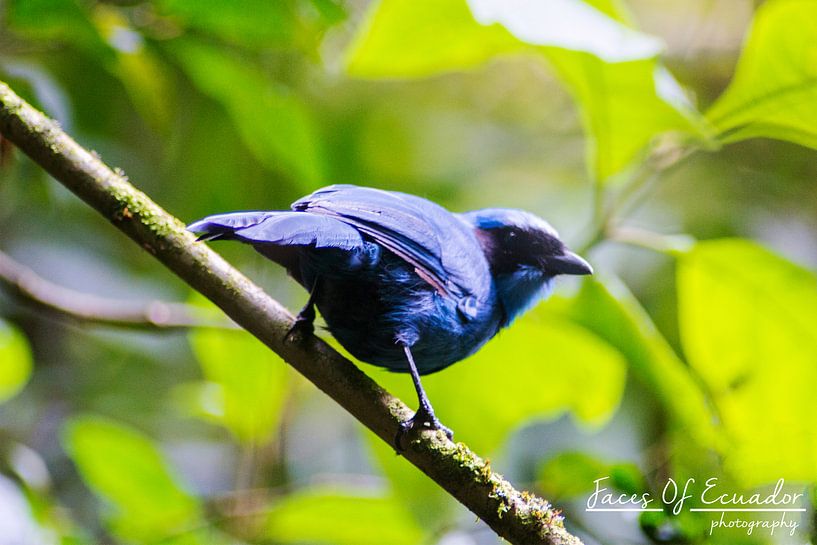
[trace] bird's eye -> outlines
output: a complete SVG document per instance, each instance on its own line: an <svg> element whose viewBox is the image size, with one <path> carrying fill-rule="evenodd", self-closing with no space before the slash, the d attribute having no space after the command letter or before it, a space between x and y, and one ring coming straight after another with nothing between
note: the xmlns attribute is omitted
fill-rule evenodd
<svg viewBox="0 0 817 545"><path fill-rule="evenodd" d="M505 241L508 242L513 241L517 238L517 234L514 230L510 230L506 232L505 237Z"/></svg>

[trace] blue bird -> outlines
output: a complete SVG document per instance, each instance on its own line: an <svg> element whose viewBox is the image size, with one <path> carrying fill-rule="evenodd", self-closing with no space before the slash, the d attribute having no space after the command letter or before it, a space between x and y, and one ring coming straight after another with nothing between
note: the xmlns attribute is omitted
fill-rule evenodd
<svg viewBox="0 0 817 545"><path fill-rule="evenodd" d="M203 240L236 240L250 244L261 254L279 264L310 294L307 302L298 315L289 337L292 341L312 332L317 306L331 333L356 359L394 371L411 373L420 405L413 418L403 423L395 441L399 450L401 436L416 426L442 430L451 438L453 434L439 422L422 387L419 376L436 372L473 354L502 328L550 294L554 277L561 274L578 275L593 274L590 264L566 248L555 231L546 221L522 210L490 208L455 215L431 201L409 194L348 185L332 185L293 202L290 211L250 211L212 215L187 226Z"/></svg>

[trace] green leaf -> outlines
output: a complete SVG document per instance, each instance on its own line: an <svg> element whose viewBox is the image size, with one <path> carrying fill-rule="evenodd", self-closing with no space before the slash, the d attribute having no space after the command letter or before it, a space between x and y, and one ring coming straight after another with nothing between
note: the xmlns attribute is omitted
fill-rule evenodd
<svg viewBox="0 0 817 545"><path fill-rule="evenodd" d="M412 78L474 68L495 57L515 53L528 53L550 62L577 102L588 136L588 159L594 179L605 180L627 168L659 135L679 132L698 139L707 138L707 129L673 78L655 59L661 48L659 40L628 27L617 3L608 1L556 0L538 3L505 2L498 0L382 0L372 10L347 55L347 71L354 76L373 78Z"/></svg>
<svg viewBox="0 0 817 545"><path fill-rule="evenodd" d="M104 38L114 54L105 64L106 68L120 81L128 93L135 108L143 118L155 128L162 131L167 130L172 111L171 98L171 88L164 67L146 46L143 36L130 26L126 16L117 8L99 3L95 8L92 15L92 21L100 36Z"/></svg>
<svg viewBox="0 0 817 545"><path fill-rule="evenodd" d="M259 341L244 331L227 331L200 328L189 333L189 340L207 381L198 386L187 386L179 392L182 398L188 400L187 406L197 407L194 413L210 421L218 422L228 429L242 442L262 443L270 439L277 431L291 381L288 366L274 353Z"/></svg>
<svg viewBox="0 0 817 545"><path fill-rule="evenodd" d="M390 497L374 496L370 492L336 488L316 487L290 494L274 505L268 513L265 525L267 538L277 543L304 543L334 545L415 545L423 542L423 532L406 512L402 504Z"/></svg>
<svg viewBox="0 0 817 545"><path fill-rule="evenodd" d="M607 476L604 486L613 488L627 495L640 495L648 491L645 479L638 467L629 462L607 463L587 453L572 451L557 454L542 465L538 473L537 483L550 500L575 498L594 490L594 481Z"/></svg>
<svg viewBox="0 0 817 545"><path fill-rule="evenodd" d="M497 22L510 31L517 39L526 44L538 46L550 46L566 50L587 52L606 62L616 63L655 57L663 47L662 43L656 38L639 32L621 23L610 2L604 2L604 10L599 10L589 2L578 0L551 0L547 2L529 2L525 0L467 0L477 22L485 26Z"/></svg>
<svg viewBox="0 0 817 545"><path fill-rule="evenodd" d="M369 14L348 51L346 61L348 73L356 77L371 78L401 78L424 77L446 72L477 67L496 54L523 50L523 45L500 25L482 26L475 21L465 0L382 0L371 5Z"/></svg>
<svg viewBox="0 0 817 545"><path fill-rule="evenodd" d="M0 319L0 403L4 402L18 393L28 381L32 371L33 365L31 351L27 341L23 334Z"/></svg>
<svg viewBox="0 0 817 545"><path fill-rule="evenodd" d="M633 374L654 392L665 408L673 424L681 429L685 435L702 446L717 449L720 442L706 396L685 364L679 358L652 322L650 318L624 284L613 278L606 278L604 283L587 278L575 298L558 303L554 300L548 308L561 312L570 319L593 332L616 348L626 357Z"/></svg>
<svg viewBox="0 0 817 545"><path fill-rule="evenodd" d="M817 429L814 425L817 403L814 388L817 376L817 276L749 241L728 239L700 243L678 260L678 282L680 325L684 350L692 366L711 392L721 423L722 431L730 445L724 460L725 467L738 479L748 485L775 481L780 478L808 481L817 479Z"/></svg>
<svg viewBox="0 0 817 545"><path fill-rule="evenodd" d="M99 35L91 21L87 12L82 8L80 3L74 0L12 0L8 7L8 22L10 29L29 38L46 42L58 41L70 44L90 54L98 60L103 61L110 60L113 56L113 52Z"/></svg>
<svg viewBox="0 0 817 545"><path fill-rule="evenodd" d="M10 26L16 31L32 39L41 40L53 48L55 41L62 42L86 53L119 80L139 114L156 129L166 130L172 111L170 86L162 65L145 45L142 35L131 27L126 16L120 8L100 3L88 10L82 3L72 0L27 0L11 2L9 12Z"/></svg>
<svg viewBox="0 0 817 545"><path fill-rule="evenodd" d="M668 133L680 133L699 139L707 138L707 128L675 79L656 59L663 46L657 39L632 29L619 2L604 0L566 0L528 5L535 8L527 13L513 2L494 0L470 0L475 12L477 4L491 4L502 22L519 38L529 44L550 46L536 50L546 58L577 103L587 135L587 157L593 179L604 181L624 170L650 146L658 136ZM533 30L523 33L524 26L531 26Z"/></svg>
<svg viewBox="0 0 817 545"><path fill-rule="evenodd" d="M817 3L810 0L773 0L762 4L757 12L732 82L707 113L707 117L720 132L721 140L728 142L761 136L787 140L817 149L817 42L814 38L817 33Z"/></svg>
<svg viewBox="0 0 817 545"><path fill-rule="evenodd" d="M239 2L226 2L219 0L159 0L157 8L162 15L169 16L189 28L201 30L228 42L251 47L267 47L289 43L292 38L295 15L293 3L288 1L246 0Z"/></svg>
<svg viewBox="0 0 817 545"><path fill-rule="evenodd" d="M541 467L538 473L537 482L539 487L549 499L554 500L566 499L576 497L593 490L595 480L608 475L608 464L586 453L572 451L560 453L546 461Z"/></svg>
<svg viewBox="0 0 817 545"><path fill-rule="evenodd" d="M262 67L253 65L220 49L188 40L179 39L166 46L198 89L223 105L231 117L246 145L253 153L259 162L270 169L286 173L305 190L312 190L323 182L323 165L318 141L319 137L307 107L299 98L264 75Z"/></svg>
<svg viewBox="0 0 817 545"><path fill-rule="evenodd" d="M368 17L347 53L347 71L354 76L371 78L394 77L422 77L446 72L473 68L500 54L543 51L538 46L550 46L567 50L587 52L612 61L652 58L660 51L660 42L649 36L635 31L621 24L607 14L580 0L561 0L524 6L493 0L420 0L382 0L372 7ZM568 28L564 23L566 19L572 23Z"/></svg>
<svg viewBox="0 0 817 545"><path fill-rule="evenodd" d="M592 427L601 425L609 419L618 405L623 391L625 375L625 362L620 353L591 332L568 321L540 313L534 313L519 320L471 357L440 372L423 377L423 384L440 419L455 432L456 436L480 453L489 454L496 451L511 431L525 424L541 418L554 418L568 411L581 422ZM408 375L378 375L374 379L385 384L411 405L417 404Z"/></svg>
<svg viewBox="0 0 817 545"><path fill-rule="evenodd" d="M126 539L157 541L195 526L200 519L201 511L197 501L183 489L154 443L148 437L129 427L101 417L91 415L71 418L63 429L63 444L87 485L97 494L112 504L115 511L110 521L114 532Z"/></svg>
<svg viewBox="0 0 817 545"><path fill-rule="evenodd" d="M609 465L607 473L610 477L610 483L615 489L619 490L628 495L641 495L649 489L645 478L640 469L635 464L628 462L620 462Z"/></svg>
<svg viewBox="0 0 817 545"><path fill-rule="evenodd" d="M326 24L329 25L333 25L341 22L346 19L348 14L344 5L343 0L311 0L312 5Z"/></svg>
<svg viewBox="0 0 817 545"><path fill-rule="evenodd" d="M647 151L658 136L668 133L684 134L705 140L707 130L675 79L654 58L615 63L608 63L588 53L551 48L544 54L569 90L580 109L585 130L589 136L587 140L587 153L593 179L604 181L624 170Z"/></svg>

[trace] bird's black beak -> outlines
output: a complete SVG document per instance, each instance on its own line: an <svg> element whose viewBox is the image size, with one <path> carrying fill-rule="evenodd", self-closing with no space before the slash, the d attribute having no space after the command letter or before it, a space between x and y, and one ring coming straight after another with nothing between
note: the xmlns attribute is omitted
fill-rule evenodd
<svg viewBox="0 0 817 545"><path fill-rule="evenodd" d="M555 274L582 275L588 275L593 274L593 269L591 265L580 256L566 249L561 253L563 254L547 256L544 261L546 270Z"/></svg>

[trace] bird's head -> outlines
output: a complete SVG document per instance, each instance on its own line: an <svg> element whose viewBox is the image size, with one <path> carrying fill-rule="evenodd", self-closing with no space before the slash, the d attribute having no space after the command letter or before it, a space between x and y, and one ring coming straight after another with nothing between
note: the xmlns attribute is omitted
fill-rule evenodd
<svg viewBox="0 0 817 545"><path fill-rule="evenodd" d="M528 212L512 209L483 209L462 214L463 218L474 227L474 231L489 264L505 314L505 326L516 317L550 294L553 278L559 275L592 275L593 269L584 259L569 250L560 239L555 229L544 220Z"/></svg>

